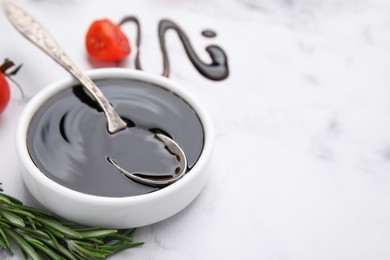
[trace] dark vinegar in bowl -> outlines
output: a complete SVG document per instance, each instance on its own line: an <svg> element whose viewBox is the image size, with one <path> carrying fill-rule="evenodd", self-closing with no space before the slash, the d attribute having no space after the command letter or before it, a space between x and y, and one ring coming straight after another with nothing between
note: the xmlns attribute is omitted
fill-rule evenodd
<svg viewBox="0 0 390 260"><path fill-rule="evenodd" d="M175 155L171 154L155 136L155 132L161 132L169 136L182 147L187 157L189 170L194 166L202 152L204 140L204 132L200 120L195 112L189 104L179 96L164 88L147 82L128 79L106 79L95 81L110 102L120 115L128 124L127 128L113 135L108 132L106 118L96 103L84 90L81 86L76 86L66 89L55 95L44 104L40 108L34 116L29 127L27 138L27 146L32 159L41 172L54 181L73 190L92 195L111 197L119 197L134 196L156 191L157 189L134 182L123 175L106 159L112 157L124 168L129 171L155 177L173 175L178 165Z"/></svg>

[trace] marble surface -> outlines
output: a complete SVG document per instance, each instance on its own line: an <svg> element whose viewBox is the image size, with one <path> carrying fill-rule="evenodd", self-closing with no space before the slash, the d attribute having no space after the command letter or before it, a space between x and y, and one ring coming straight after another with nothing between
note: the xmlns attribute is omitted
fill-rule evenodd
<svg viewBox="0 0 390 260"><path fill-rule="evenodd" d="M205 187L197 199L179 214L154 225L139 228L136 239L147 243L142 247L121 253L111 259L368 259L390 259L390 249L390 2L383 0L226 0L155 0L133 1L121 0L106 1L100 0L21 0L17 2L48 28L72 58L86 70L98 67L119 66L133 69L133 57L119 64L95 64L87 58L83 43L86 30L94 19L105 17L118 21L126 15L137 15L142 22L143 40L141 61L146 71L159 74L163 68L156 34L158 20L166 17L174 20L187 32L197 51L205 61L208 57L203 50L206 45L213 43L221 45L228 53L231 74L227 80L219 82L210 81L198 74L186 58L181 45L173 32L168 34L168 45L172 67L171 79L185 88L203 102L210 113L216 129L216 139L213 162L215 166ZM68 76L63 70L17 33L2 14L0 17L0 59L7 57L25 65L16 78L29 98L52 82ZM23 184L14 143L15 129L18 118L27 101L13 88L12 99L6 111L0 118L0 147L1 181L6 192L32 205L38 206ZM214 39L206 39L199 34L205 28L214 29L219 35ZM126 26L125 30L134 41L134 27ZM1 252L0 257L7 258L6 252Z"/></svg>

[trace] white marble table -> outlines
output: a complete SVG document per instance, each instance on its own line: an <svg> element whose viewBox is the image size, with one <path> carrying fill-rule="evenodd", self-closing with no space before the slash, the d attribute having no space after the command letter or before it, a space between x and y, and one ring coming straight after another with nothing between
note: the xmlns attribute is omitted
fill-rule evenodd
<svg viewBox="0 0 390 260"><path fill-rule="evenodd" d="M390 258L390 13L390 3L385 0L281 0L273 1L259 0L195 1L175 0L145 1L61 0L21 0L17 2L48 28L66 50L85 70L108 65L91 63L86 56L83 42L86 29L94 19L105 17L118 21L126 15L138 15L143 29L142 62L146 71L161 73L161 58L157 38L157 22L165 17L175 20L188 34L203 59L208 59L203 47L211 43L219 44L227 51L231 73L227 80L219 82L207 80L197 73L187 59L174 32L168 34L168 45L172 67L171 79L182 85L204 103L211 115L216 129L216 141L213 162L216 167L199 197L183 211L167 220L150 226L139 228L136 239L146 243L143 247L127 251L111 259L386 259ZM25 65L16 78L29 98L50 83L67 76L67 73L16 33L4 16L0 14L0 59L7 57ZM6 192L17 197L30 205L37 205L23 184L20 174L21 169L14 146L15 127L19 116L26 103L14 87L11 101L6 111L0 118L0 149L1 181ZM214 40L201 37L200 32L207 28L214 29L219 34ZM134 28L129 26L124 29L134 40ZM133 57L120 65L133 68ZM7 258L6 252L1 252L0 257Z"/></svg>

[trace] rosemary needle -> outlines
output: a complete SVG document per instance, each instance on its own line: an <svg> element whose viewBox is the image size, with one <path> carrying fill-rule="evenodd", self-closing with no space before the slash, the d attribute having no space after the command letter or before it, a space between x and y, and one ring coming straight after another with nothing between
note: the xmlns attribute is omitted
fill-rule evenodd
<svg viewBox="0 0 390 260"><path fill-rule="evenodd" d="M45 211L23 205L20 201L4 193L0 185L0 248L4 248L10 255L13 255L10 241L13 241L16 246L21 250L25 258L36 259L70 259L74 260L81 259L102 259L127 249L137 247L143 245L143 242L134 242L135 229L129 230L103 229L99 227L85 228L81 228L74 224L70 224L57 218L50 213Z"/></svg>

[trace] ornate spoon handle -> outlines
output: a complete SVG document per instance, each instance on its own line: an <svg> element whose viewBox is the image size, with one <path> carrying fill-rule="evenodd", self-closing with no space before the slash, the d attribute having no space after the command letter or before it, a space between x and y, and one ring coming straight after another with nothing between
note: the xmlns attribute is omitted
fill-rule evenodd
<svg viewBox="0 0 390 260"><path fill-rule="evenodd" d="M37 21L16 5L11 0L2 0L5 12L9 20L20 33L51 57L59 64L74 76L90 93L95 99L103 110L106 116L108 123L108 129L110 133L115 133L126 127L126 123L124 122L113 108L100 90L87 75L80 70L75 64L65 53L59 45L53 38Z"/></svg>

